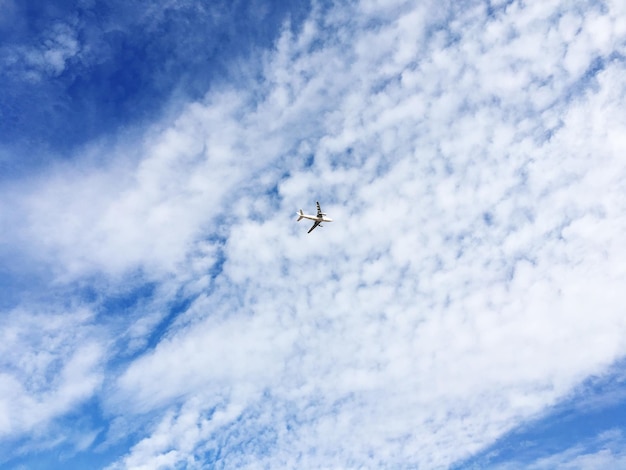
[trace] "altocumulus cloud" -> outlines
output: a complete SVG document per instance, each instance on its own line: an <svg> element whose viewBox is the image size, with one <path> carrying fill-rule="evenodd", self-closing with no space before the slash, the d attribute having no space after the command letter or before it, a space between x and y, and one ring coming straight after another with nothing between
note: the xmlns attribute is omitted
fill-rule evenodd
<svg viewBox="0 0 626 470"><path fill-rule="evenodd" d="M98 437L75 448L82 453L104 453L110 468L318 468L442 468L459 465L506 434L571 396L588 377L603 374L626 353L623 285L626 275L626 252L621 238L626 228L625 105L626 7L621 2L555 1L537 2L359 2L333 7L316 6L300 28L286 27L272 49L264 51L260 67L238 62L233 83L216 86L202 99L112 147L95 144L77 164L60 164L31 180L3 188L2 218L15 229L3 242L24 262L49 271L55 288L75 293L75 303L90 305L77 313L51 313L56 322L75 321L78 333L66 339L66 328L50 326L42 333L55 340L40 347L30 339L12 340L30 364L21 368L18 356L3 359L0 403L11 408L20 389L30 392L33 414L18 424L0 424L6 440L35 430L42 436L87 398L98 401L102 416L92 427ZM594 441L605 443L605 450L584 444L532 462L538 468L623 463L622 434L609 429ZM336 222L309 234L291 218L294 211L319 199ZM154 286L144 298L117 305L105 301L147 283ZM20 321L21 338L37 338L34 322ZM36 348L49 351L46 360L28 354ZM86 300L84 286L99 290L99 295ZM5 317L15 323L20 316L12 310ZM53 359L60 374L49 374Z"/></svg>

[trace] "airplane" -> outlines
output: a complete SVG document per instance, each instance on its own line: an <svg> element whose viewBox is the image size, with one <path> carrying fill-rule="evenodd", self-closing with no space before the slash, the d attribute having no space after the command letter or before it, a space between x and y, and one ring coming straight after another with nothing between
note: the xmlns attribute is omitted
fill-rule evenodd
<svg viewBox="0 0 626 470"><path fill-rule="evenodd" d="M308 215L303 213L302 208L297 212L298 218L297 220L298 222L304 218L305 219L313 220L314 222L313 226L309 229L308 234L318 226L322 227L321 222L332 222L333 220L325 215L327 214L322 212L320 206L319 202L316 202L317 206L317 215Z"/></svg>

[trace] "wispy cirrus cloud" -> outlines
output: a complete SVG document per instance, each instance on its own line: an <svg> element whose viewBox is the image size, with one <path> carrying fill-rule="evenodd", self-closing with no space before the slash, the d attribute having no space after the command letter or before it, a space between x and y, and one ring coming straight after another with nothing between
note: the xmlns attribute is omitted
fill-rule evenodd
<svg viewBox="0 0 626 470"><path fill-rule="evenodd" d="M534 469L547 469L551 468L570 469L619 468L626 464L626 456L623 451L623 436L620 429L612 429L602 433L594 438L581 443L573 447L546 457L521 461L498 463L498 468L509 469L523 468Z"/></svg>
<svg viewBox="0 0 626 470"><path fill-rule="evenodd" d="M46 430L54 421L81 406L97 392L104 380L104 366L107 339L95 325L93 313L83 308L77 308L72 311L51 311L49 307L29 310L22 308L3 313L0 323L2 332L0 336L1 367L0 382L0 406L2 417L0 421L0 432L3 450L3 461L16 450L20 453L20 447L14 445L27 435L40 437L39 448L50 446L50 437ZM57 443L75 439L70 430L58 432L54 439Z"/></svg>
<svg viewBox="0 0 626 470"><path fill-rule="evenodd" d="M2 54L6 74L6 68L9 74L18 74L16 78L31 82L36 82L60 75L66 68L67 61L77 56L80 51L76 31L70 24L56 23L47 34L41 39L41 43L30 47L18 47L12 48L6 47Z"/></svg>

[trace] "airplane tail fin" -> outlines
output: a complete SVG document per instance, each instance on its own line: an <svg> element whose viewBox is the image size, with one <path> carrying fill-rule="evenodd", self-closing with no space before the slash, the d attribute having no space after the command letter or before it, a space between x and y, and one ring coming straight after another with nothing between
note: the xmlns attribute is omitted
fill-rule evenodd
<svg viewBox="0 0 626 470"><path fill-rule="evenodd" d="M303 212L301 208L297 213L299 216L297 220L298 221L300 221L303 217L304 213L303 215Z"/></svg>

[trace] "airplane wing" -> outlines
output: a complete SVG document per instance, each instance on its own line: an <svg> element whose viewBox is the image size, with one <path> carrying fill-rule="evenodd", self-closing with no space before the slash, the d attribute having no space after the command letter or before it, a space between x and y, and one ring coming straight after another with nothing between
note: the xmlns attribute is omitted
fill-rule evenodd
<svg viewBox="0 0 626 470"><path fill-rule="evenodd" d="M320 217L320 219L323 215L319 202L316 202L317 206L317 217Z"/></svg>
<svg viewBox="0 0 626 470"><path fill-rule="evenodd" d="M313 230L319 225L320 225L320 221L315 221L313 225L309 230L307 233L309 233Z"/></svg>

